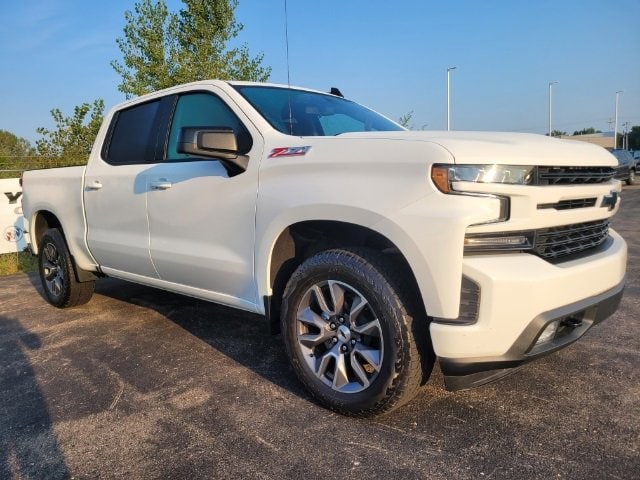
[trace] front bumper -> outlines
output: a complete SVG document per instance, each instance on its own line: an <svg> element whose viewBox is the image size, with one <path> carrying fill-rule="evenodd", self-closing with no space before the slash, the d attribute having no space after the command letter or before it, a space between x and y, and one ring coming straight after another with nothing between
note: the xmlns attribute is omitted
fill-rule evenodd
<svg viewBox="0 0 640 480"><path fill-rule="evenodd" d="M623 239L611 229L611 238L597 253L575 260L555 265L529 254L486 255L464 258L463 273L480 286L480 308L477 322L471 325L455 325L432 322L430 327L434 350L438 356L448 390L458 390L478 386L500 378L525 363L557 350L577 340L593 326L611 315L618 307L624 288L627 248ZM547 342L538 341L545 329L556 321L560 330Z"/></svg>

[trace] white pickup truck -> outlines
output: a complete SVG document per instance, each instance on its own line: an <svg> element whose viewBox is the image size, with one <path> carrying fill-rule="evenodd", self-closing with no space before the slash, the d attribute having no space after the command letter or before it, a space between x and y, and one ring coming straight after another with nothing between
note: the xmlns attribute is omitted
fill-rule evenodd
<svg viewBox="0 0 640 480"><path fill-rule="evenodd" d="M48 302L62 308L89 301L97 278L111 276L263 314L276 332L280 328L291 364L301 381L322 404L343 414L364 416L386 412L407 402L426 381L437 358L449 390L468 388L499 378L524 363L568 345L616 310L624 289L627 246L609 224L619 205L620 182L613 178L616 159L600 147L534 135L498 133L409 132L383 116L334 94L267 84L203 81L164 90L115 106L105 118L86 166L25 172L23 205L33 253L39 256L40 275Z"/></svg>

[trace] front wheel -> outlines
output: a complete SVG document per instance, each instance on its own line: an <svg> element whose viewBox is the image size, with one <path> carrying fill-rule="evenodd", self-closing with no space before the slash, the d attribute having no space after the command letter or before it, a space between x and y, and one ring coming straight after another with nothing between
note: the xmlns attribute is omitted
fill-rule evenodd
<svg viewBox="0 0 640 480"><path fill-rule="evenodd" d="M60 308L72 307L86 303L91 299L95 286L95 281L81 282L76 281L72 259L64 238L58 229L53 228L46 231L39 244L38 254L39 272L45 296L49 303Z"/></svg>
<svg viewBox="0 0 640 480"><path fill-rule="evenodd" d="M630 170L628 179L626 181L627 185L634 185L635 183L635 172L634 170Z"/></svg>
<svg viewBox="0 0 640 480"><path fill-rule="evenodd" d="M427 332L426 318L415 318L410 314L421 310L409 308L410 300L406 301L399 295L411 289L403 288L403 276L378 253L328 249L304 261L290 279L284 294L281 321L286 348L293 367L300 380L319 401L330 409L346 415L371 416L392 410L411 400L430 373L433 362L433 355Z"/></svg>

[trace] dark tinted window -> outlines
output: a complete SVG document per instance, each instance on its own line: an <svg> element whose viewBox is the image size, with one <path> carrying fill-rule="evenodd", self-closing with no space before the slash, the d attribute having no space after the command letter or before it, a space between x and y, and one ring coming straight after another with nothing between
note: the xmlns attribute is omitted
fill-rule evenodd
<svg viewBox="0 0 640 480"><path fill-rule="evenodd" d="M251 149L252 141L250 135L242 123L229 107L217 96L207 93L193 93L180 96L173 117L167 149L167 160L181 160L194 157L190 154L177 153L177 146L180 136L180 130L184 127L224 127L231 128L236 135L239 152L245 155Z"/></svg>
<svg viewBox="0 0 640 480"><path fill-rule="evenodd" d="M155 135L151 136L155 128L155 118L161 100L157 100L139 105L120 111L117 115L111 136L106 161L112 164L127 164L142 163L153 160L155 148Z"/></svg>

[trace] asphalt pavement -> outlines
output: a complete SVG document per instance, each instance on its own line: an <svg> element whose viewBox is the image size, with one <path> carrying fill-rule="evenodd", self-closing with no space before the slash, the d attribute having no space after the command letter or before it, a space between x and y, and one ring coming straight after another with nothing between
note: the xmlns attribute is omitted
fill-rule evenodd
<svg viewBox="0 0 640 480"><path fill-rule="evenodd" d="M112 279L101 280L89 305L61 311L43 301L38 277L21 274L0 278L0 479L118 478L151 479L231 478L236 479L328 478L407 479L640 479L640 186L623 188L622 207L613 224L629 243L628 285L619 311L572 346L522 368L516 374L474 390L452 393L445 391L438 368L415 401L390 415L374 419L355 420L334 414L317 405L297 381L287 363L280 336L271 336L265 318L173 294Z"/></svg>

